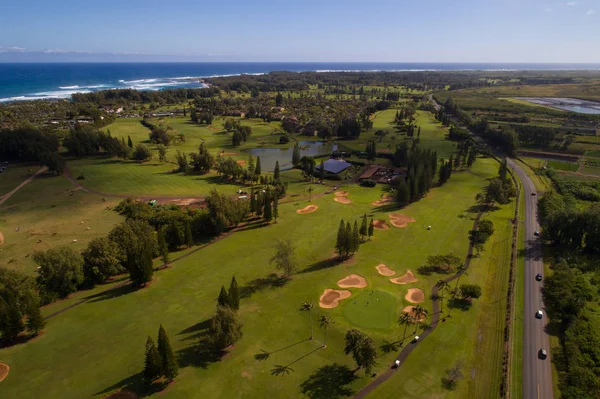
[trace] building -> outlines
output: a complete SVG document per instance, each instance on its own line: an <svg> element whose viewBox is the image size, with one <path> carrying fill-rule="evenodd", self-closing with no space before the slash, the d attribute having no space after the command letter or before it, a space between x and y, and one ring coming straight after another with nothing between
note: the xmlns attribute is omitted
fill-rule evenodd
<svg viewBox="0 0 600 399"><path fill-rule="evenodd" d="M323 167L325 171L333 174L337 174L347 169L351 166L351 164L343 160L331 159L327 160L323 162ZM319 164L316 169L320 168Z"/></svg>

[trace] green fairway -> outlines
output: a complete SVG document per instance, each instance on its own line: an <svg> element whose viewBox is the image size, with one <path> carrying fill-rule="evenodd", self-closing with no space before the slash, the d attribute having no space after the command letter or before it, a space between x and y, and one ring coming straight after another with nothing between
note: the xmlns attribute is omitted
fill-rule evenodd
<svg viewBox="0 0 600 399"><path fill-rule="evenodd" d="M395 297L383 291L374 291L366 288L360 290L357 296L353 296L345 301L342 309L344 317L353 325L361 328L370 329L384 329L390 327L397 317L396 313L397 301Z"/></svg>

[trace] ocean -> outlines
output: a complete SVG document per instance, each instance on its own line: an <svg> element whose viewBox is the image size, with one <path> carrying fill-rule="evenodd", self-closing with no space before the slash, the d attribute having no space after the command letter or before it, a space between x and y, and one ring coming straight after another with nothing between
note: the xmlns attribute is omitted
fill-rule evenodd
<svg viewBox="0 0 600 399"><path fill-rule="evenodd" d="M142 90L158 90L181 87L192 88L204 87L199 79L210 77L245 74L262 74L274 71L290 71L294 72L311 71L323 72L334 71L417 71L434 70L438 71L479 70L600 70L600 64L528 64L506 63L352 63L324 62L312 63L238 62L218 63L0 63L0 102L26 100L68 98L74 93L127 88Z"/></svg>

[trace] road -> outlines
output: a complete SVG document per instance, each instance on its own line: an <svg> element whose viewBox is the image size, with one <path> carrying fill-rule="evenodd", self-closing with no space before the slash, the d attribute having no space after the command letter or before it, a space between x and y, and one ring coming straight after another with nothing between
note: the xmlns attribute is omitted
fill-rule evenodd
<svg viewBox="0 0 600 399"><path fill-rule="evenodd" d="M527 399L554 399L551 365L549 336L545 330L547 322L545 311L543 319L535 319L536 310L544 309L541 291L543 282L535 281L536 274L544 275L544 268L542 254L541 243L534 233L540 229L537 219L537 206L538 196L532 194L536 193L534 184L523 168L513 160L507 159L508 165L516 174L522 182L525 199L525 263L524 286L524 310L523 315L524 319L523 360L523 391L522 398ZM545 359L540 359L538 355L541 348L545 348L549 356Z"/></svg>

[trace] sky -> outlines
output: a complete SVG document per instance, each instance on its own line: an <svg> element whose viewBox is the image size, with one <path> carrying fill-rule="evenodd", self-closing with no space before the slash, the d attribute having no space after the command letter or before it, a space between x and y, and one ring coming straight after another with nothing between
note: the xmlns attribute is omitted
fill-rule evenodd
<svg viewBox="0 0 600 399"><path fill-rule="evenodd" d="M525 62L600 63L600 0L556 1L530 0L282 0L275 1L259 0L182 1L178 0L105 0L101 1L61 0L36 0L20 1L0 0L0 52L52 50L100 53L137 53L157 55L159 60L218 61L345 62Z"/></svg>

